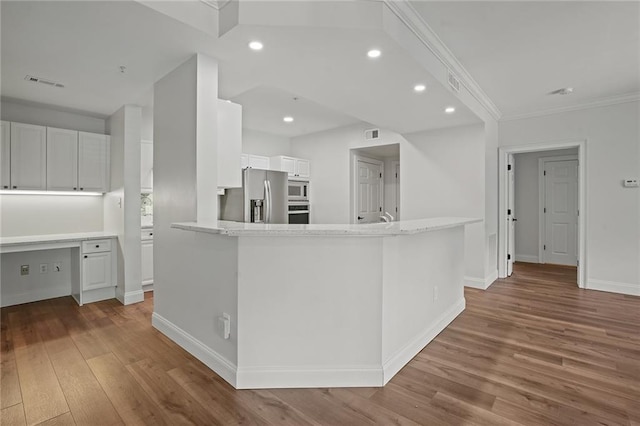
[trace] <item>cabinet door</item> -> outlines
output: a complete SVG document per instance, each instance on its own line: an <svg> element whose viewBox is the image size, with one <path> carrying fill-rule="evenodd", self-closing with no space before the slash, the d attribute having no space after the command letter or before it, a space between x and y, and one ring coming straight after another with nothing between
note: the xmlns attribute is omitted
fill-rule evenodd
<svg viewBox="0 0 640 426"><path fill-rule="evenodd" d="M244 169L248 167L249 165L249 156L250 155L242 153L240 157L240 165L241 169Z"/></svg>
<svg viewBox="0 0 640 426"><path fill-rule="evenodd" d="M300 159L296 159L296 175L300 177L310 178L310 164L309 160Z"/></svg>
<svg viewBox="0 0 640 426"><path fill-rule="evenodd" d="M237 158L241 155L242 145L242 106L234 103L218 100L218 163L218 180L217 184L218 188L230 188L242 186L242 178L241 171L237 166L236 162L230 160Z"/></svg>
<svg viewBox="0 0 640 426"><path fill-rule="evenodd" d="M109 136L83 132L79 132L78 147L78 186L81 191L103 192L108 192L109 188L109 175L110 163Z"/></svg>
<svg viewBox="0 0 640 426"><path fill-rule="evenodd" d="M69 130L47 127L47 190L56 190L73 191L77 190L78 184L78 132Z"/></svg>
<svg viewBox="0 0 640 426"><path fill-rule="evenodd" d="M1 121L0 124L0 169L0 189L10 189L10 163L11 159L10 154L10 122Z"/></svg>
<svg viewBox="0 0 640 426"><path fill-rule="evenodd" d="M112 279L112 256L111 252L103 252L99 253L83 254L82 283L83 290L91 290L113 286Z"/></svg>
<svg viewBox="0 0 640 426"><path fill-rule="evenodd" d="M296 160L292 158L288 157L280 157L280 171L288 172L289 176L294 176L296 173Z"/></svg>
<svg viewBox="0 0 640 426"><path fill-rule="evenodd" d="M141 192L145 193L153 191L153 143L150 141L141 141Z"/></svg>
<svg viewBox="0 0 640 426"><path fill-rule="evenodd" d="M270 162L269 157L260 156L256 155L251 155L250 153L248 161L249 163L249 167L253 168L269 170Z"/></svg>
<svg viewBox="0 0 640 426"><path fill-rule="evenodd" d="M12 122L11 125L11 185L12 189L39 190L46 190L46 127Z"/></svg>
<svg viewBox="0 0 640 426"><path fill-rule="evenodd" d="M148 241L142 241L141 246L141 274L142 284L144 285L153 283L153 240Z"/></svg>

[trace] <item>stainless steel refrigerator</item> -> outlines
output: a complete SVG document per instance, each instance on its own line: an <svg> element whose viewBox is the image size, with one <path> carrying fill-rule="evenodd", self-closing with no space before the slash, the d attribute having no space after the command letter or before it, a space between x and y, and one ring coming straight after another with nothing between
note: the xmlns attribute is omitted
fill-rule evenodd
<svg viewBox="0 0 640 426"><path fill-rule="evenodd" d="M242 171L242 188L227 189L221 201L221 219L240 222L269 223L288 223L287 192L288 174L284 172L247 168Z"/></svg>

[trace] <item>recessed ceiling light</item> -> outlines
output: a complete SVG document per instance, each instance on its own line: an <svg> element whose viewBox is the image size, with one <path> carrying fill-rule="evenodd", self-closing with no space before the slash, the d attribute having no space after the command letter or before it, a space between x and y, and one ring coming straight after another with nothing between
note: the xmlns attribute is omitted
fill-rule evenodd
<svg viewBox="0 0 640 426"><path fill-rule="evenodd" d="M367 52L367 56L370 58L377 58L381 55L381 51L377 49L372 49Z"/></svg>
<svg viewBox="0 0 640 426"><path fill-rule="evenodd" d="M450 114L455 112L455 107L450 106L450 107L445 108L445 113Z"/></svg>
<svg viewBox="0 0 640 426"><path fill-rule="evenodd" d="M426 90L426 86L423 84L418 84L414 86L414 91L419 92L424 92L422 91Z"/></svg>
<svg viewBox="0 0 640 426"><path fill-rule="evenodd" d="M250 49L258 51L258 50L262 50L263 46L263 44L259 41L251 41L249 44Z"/></svg>
<svg viewBox="0 0 640 426"><path fill-rule="evenodd" d="M293 122L294 120L294 118L290 116L285 116L283 119L284 122L289 123Z"/></svg>

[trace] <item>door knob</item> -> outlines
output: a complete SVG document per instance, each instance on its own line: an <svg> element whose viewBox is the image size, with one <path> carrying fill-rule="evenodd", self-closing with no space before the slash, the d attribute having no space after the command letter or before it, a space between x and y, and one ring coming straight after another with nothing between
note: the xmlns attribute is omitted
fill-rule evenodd
<svg viewBox="0 0 640 426"><path fill-rule="evenodd" d="M365 217L358 216L357 219L359 220L363 220L364 218Z"/></svg>

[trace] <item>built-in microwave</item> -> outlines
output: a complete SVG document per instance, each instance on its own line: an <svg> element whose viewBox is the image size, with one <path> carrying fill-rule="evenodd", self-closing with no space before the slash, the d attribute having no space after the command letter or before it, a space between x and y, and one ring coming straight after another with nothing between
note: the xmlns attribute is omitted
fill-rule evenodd
<svg viewBox="0 0 640 426"><path fill-rule="evenodd" d="M296 180L288 179L288 197L289 201L309 201L309 181L303 180Z"/></svg>

